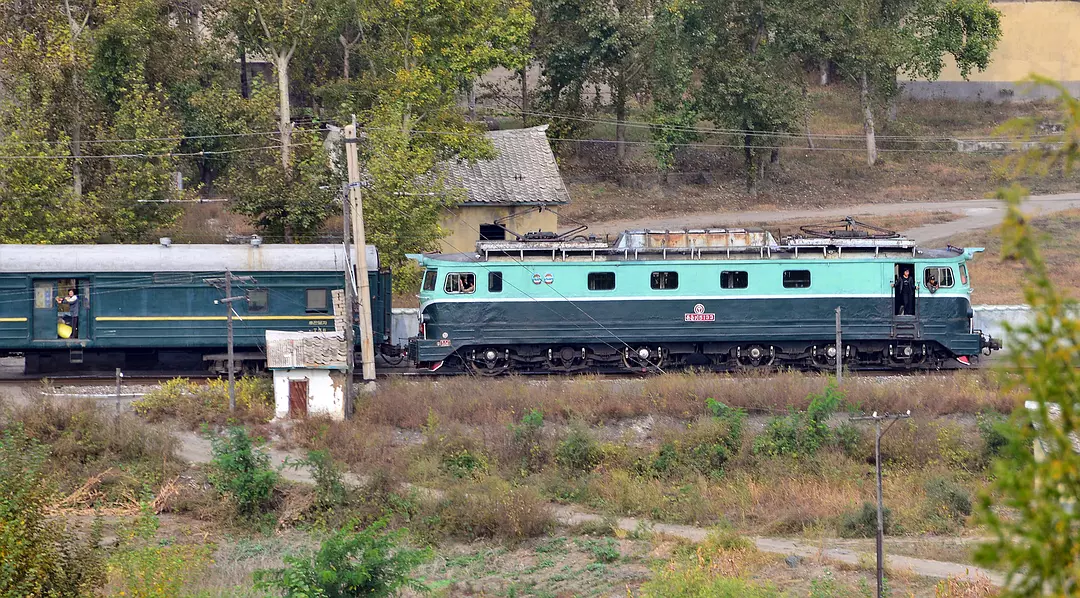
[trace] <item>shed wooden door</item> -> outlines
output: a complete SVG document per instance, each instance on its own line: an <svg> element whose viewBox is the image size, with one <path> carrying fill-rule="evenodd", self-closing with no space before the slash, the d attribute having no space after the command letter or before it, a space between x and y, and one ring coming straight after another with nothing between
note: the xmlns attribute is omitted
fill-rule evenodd
<svg viewBox="0 0 1080 598"><path fill-rule="evenodd" d="M307 416L308 412L308 380L289 380L289 418L302 418Z"/></svg>

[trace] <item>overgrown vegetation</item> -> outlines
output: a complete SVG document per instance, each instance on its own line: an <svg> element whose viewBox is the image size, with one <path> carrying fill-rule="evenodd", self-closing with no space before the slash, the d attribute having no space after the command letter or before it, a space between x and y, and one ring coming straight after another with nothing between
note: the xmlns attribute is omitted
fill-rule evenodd
<svg viewBox="0 0 1080 598"><path fill-rule="evenodd" d="M81 537L67 528L64 522L48 517L47 509L51 503L52 494L46 483L45 470L48 448L26 435L20 425L0 431L0 596L11 598L38 596L52 598L93 596L104 578L103 555L97 544L101 540L100 526L95 525L89 535Z"/></svg>
<svg viewBox="0 0 1080 598"><path fill-rule="evenodd" d="M250 521L256 521L266 514L270 508L274 489L278 481L278 473L271 468L269 454L256 446L255 442L244 428L232 427L227 430L224 436L212 438L213 456L209 480L219 493L233 504L238 514Z"/></svg>
<svg viewBox="0 0 1080 598"><path fill-rule="evenodd" d="M755 549L750 541L731 533L722 531L712 534L698 546L686 549L669 563L656 569L653 578L641 586L641 596L649 598L694 598L706 596L720 598L779 598L782 594L780 590L770 584L750 580L749 575L769 559Z"/></svg>
<svg viewBox="0 0 1080 598"><path fill-rule="evenodd" d="M212 548L206 545L185 543L172 545L162 545L155 542L155 537L160 525L159 519L144 506L143 512L129 525L123 528L119 546L107 561L108 581L106 588L109 595L136 598L179 598L185 595L187 586L205 574L212 561Z"/></svg>
<svg viewBox="0 0 1080 598"><path fill-rule="evenodd" d="M223 424L232 421L259 423L269 421L273 416L274 405L272 380L266 377L245 377L236 380L236 411L230 414L227 381L222 379L209 379L204 382L181 378L176 378L163 383L132 403L135 412L151 421L158 421L164 418L175 418L194 428L203 423Z"/></svg>
<svg viewBox="0 0 1080 598"><path fill-rule="evenodd" d="M771 419L762 434L756 437L753 444L755 453L773 456L786 455L797 458L813 457L824 445L834 442L836 437L829 423L830 416L843 404L844 396L835 383L830 382L822 393L810 395L810 404L805 411L797 411L792 407L788 415Z"/></svg>

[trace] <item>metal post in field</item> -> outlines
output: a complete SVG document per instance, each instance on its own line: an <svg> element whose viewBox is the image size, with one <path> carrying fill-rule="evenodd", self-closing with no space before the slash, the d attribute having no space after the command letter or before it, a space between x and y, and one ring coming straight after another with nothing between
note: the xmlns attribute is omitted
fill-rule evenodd
<svg viewBox="0 0 1080 598"><path fill-rule="evenodd" d="M837 386L842 385L843 351L841 325L841 307L839 306L835 309L836 315L836 325L835 329L836 337L836 372Z"/></svg>
<svg viewBox="0 0 1080 598"><path fill-rule="evenodd" d="M910 418L910 409L904 414L891 414L887 413L880 415L876 412L869 416L859 416L850 418L851 421L875 421L875 451L874 456L876 472L877 516L876 545L876 560L877 598L883 598L884 586L883 509L882 468L880 452L880 444L882 436L900 419ZM880 423L885 420L891 420L888 426L883 431Z"/></svg>
<svg viewBox="0 0 1080 598"><path fill-rule="evenodd" d="M120 367L115 369L116 385L116 414L118 418L121 411L121 391L122 379L123 375Z"/></svg>

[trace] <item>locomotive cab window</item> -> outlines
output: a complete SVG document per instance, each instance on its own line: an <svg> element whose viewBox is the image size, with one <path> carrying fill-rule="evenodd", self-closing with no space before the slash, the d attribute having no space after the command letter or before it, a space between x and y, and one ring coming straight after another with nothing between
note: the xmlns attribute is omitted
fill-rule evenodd
<svg viewBox="0 0 1080 598"><path fill-rule="evenodd" d="M447 275L444 287L445 292L449 294L471 294L475 292L475 274L466 272L464 273L451 273Z"/></svg>
<svg viewBox="0 0 1080 598"><path fill-rule="evenodd" d="M655 290L663 290L678 289L678 272L652 272L650 282L651 288Z"/></svg>
<svg viewBox="0 0 1080 598"><path fill-rule="evenodd" d="M590 272L587 278L588 290L593 291L603 291L615 289L615 272Z"/></svg>
<svg viewBox="0 0 1080 598"><path fill-rule="evenodd" d="M783 288L809 288L811 285L811 276L809 270L785 270L783 273Z"/></svg>
<svg viewBox="0 0 1080 598"><path fill-rule="evenodd" d="M748 287L748 273L745 271L721 271L720 285L722 289L744 289Z"/></svg>
<svg viewBox="0 0 1080 598"><path fill-rule="evenodd" d="M488 291L494 293L501 292L503 289L503 283L502 272L496 271L488 272Z"/></svg>
<svg viewBox="0 0 1080 598"><path fill-rule="evenodd" d="M252 313L259 312L266 312L268 309L268 291L265 289L250 289L246 291L247 303L247 311Z"/></svg>
<svg viewBox="0 0 1080 598"><path fill-rule="evenodd" d="M437 269L429 269L425 271L422 287L422 291L434 291L436 287L438 273Z"/></svg>
<svg viewBox="0 0 1080 598"><path fill-rule="evenodd" d="M327 313L328 309L327 293L327 289L308 289L306 292L306 312L311 313Z"/></svg>
<svg viewBox="0 0 1080 598"><path fill-rule="evenodd" d="M937 287L944 288L949 288L954 286L953 270L949 267L931 267L924 270L923 283L929 288L933 281Z"/></svg>
<svg viewBox="0 0 1080 598"><path fill-rule="evenodd" d="M968 274L967 269L965 264L961 264L959 267L960 280L961 284L966 285L968 284Z"/></svg>

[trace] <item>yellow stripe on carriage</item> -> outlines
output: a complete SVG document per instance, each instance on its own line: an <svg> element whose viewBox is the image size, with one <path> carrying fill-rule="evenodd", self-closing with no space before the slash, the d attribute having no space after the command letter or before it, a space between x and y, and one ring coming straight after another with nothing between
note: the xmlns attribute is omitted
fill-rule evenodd
<svg viewBox="0 0 1080 598"><path fill-rule="evenodd" d="M23 317L0 317L0 322L28 322L27 318Z"/></svg>
<svg viewBox="0 0 1080 598"><path fill-rule="evenodd" d="M227 316L137 316L123 317L101 316L94 319L99 322L118 321L225 321ZM333 319L333 315L321 314L312 315L270 316L247 315L234 317L237 321L252 320L322 320L329 321Z"/></svg>

